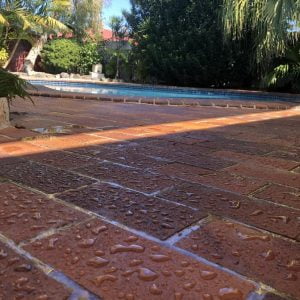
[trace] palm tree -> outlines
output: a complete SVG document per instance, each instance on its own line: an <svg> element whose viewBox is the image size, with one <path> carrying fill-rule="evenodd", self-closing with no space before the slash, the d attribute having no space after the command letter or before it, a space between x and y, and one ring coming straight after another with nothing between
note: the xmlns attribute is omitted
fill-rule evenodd
<svg viewBox="0 0 300 300"><path fill-rule="evenodd" d="M262 83L262 87L270 87L283 88L300 92L300 42L295 47L291 47L287 50L284 57L280 58L278 62L273 69L273 70L266 75Z"/></svg>
<svg viewBox="0 0 300 300"><path fill-rule="evenodd" d="M0 38L2 44L6 44L12 40L16 41L13 49L10 54L10 58L7 62L4 67L7 67L17 48L21 40L24 39L34 42L34 36L42 35L46 32L57 31L55 30L64 31L70 31L70 29L65 25L51 16L50 8L60 4L65 5L67 1L65 0L31 1L17 0L4 0L0 2Z"/></svg>
<svg viewBox="0 0 300 300"><path fill-rule="evenodd" d="M289 45L293 45L300 40L300 0L224 0L223 16L225 29L227 33L239 38L248 30L252 30L257 38L256 57L259 63L269 62L274 57L283 55L287 49Z"/></svg>

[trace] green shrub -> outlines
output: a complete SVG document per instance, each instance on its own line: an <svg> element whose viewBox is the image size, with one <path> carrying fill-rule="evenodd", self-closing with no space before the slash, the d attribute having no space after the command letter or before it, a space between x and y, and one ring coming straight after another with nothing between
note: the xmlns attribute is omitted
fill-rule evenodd
<svg viewBox="0 0 300 300"><path fill-rule="evenodd" d="M43 50L41 54L43 66L46 72L57 74L57 73L66 72L71 73L77 71L80 60L80 50L81 48L79 44L75 41L67 39L57 39L51 41L45 45Z"/></svg>
<svg viewBox="0 0 300 300"><path fill-rule="evenodd" d="M78 71L82 74L89 74L90 71L92 71L92 66L101 62L101 56L98 47L98 45L94 43L87 43L81 47L80 54L80 59L78 67Z"/></svg>

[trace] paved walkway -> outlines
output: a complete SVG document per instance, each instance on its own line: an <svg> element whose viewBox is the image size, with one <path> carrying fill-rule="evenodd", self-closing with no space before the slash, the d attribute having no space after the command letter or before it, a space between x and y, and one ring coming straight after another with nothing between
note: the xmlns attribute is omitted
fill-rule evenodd
<svg viewBox="0 0 300 300"><path fill-rule="evenodd" d="M21 299L118 299L233 300L252 299L257 300L300 299L300 111L293 109L280 111L202 107L179 107L107 103L69 99L35 98L35 107L28 103L17 102L13 108L13 123L17 128L0 129L0 300Z"/></svg>

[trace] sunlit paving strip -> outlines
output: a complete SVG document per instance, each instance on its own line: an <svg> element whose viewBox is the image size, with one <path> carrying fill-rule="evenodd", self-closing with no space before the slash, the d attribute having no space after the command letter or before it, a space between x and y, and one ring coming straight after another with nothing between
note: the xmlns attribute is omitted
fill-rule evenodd
<svg viewBox="0 0 300 300"><path fill-rule="evenodd" d="M207 130L222 127L245 124L255 122L300 116L300 110L295 110L291 109L289 110L272 112L256 113L249 114L242 116L236 116L215 118L211 118L158 124L115 129L102 131L92 131L84 133L61 136L57 136L43 139L35 139L27 141L8 142L0 144L0 157L16 157L26 155L48 152L52 150L66 150L81 147L110 144L117 141L122 142L137 140L145 137L150 138L169 135L169 134L191 132L189 131Z"/></svg>

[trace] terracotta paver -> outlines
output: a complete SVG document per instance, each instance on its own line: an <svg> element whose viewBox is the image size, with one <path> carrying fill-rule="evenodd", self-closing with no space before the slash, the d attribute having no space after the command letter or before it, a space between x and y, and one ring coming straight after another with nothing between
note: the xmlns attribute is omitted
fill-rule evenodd
<svg viewBox="0 0 300 300"><path fill-rule="evenodd" d="M300 298L300 292L299 288L300 278L300 260L299 256L300 250L300 244L274 237L272 235L234 223L216 220L191 233L188 237L180 241L177 245L192 252L238 272L244 275L266 284L281 292L288 294L296 298Z"/></svg>
<svg viewBox="0 0 300 300"><path fill-rule="evenodd" d="M61 137L54 137L43 139L37 139L29 142L32 144L37 146L44 147L51 149L60 150L67 150L67 149L79 147L83 145L104 144L108 142L107 138L103 138L91 135L85 134L78 134L74 135L69 135Z"/></svg>
<svg viewBox="0 0 300 300"><path fill-rule="evenodd" d="M74 204L78 206L101 215L120 222L125 225L145 232L158 238L165 239L195 222L200 219L206 217L206 213L200 212L153 197L148 197L142 194L135 192L126 190L106 184L96 184L77 191L70 191L56 196L63 200Z"/></svg>
<svg viewBox="0 0 300 300"><path fill-rule="evenodd" d="M0 299L5 300L16 299L33 300L56 299L67 300L71 293L65 286L50 278L36 268L31 261L23 258L12 250L8 248L2 243L0 241Z"/></svg>
<svg viewBox="0 0 300 300"><path fill-rule="evenodd" d="M30 155L34 153L40 153L44 151L44 149L38 146L33 145L27 142L17 141L13 141L15 142L4 143L0 144L0 158L11 157L9 156L16 157L20 157L26 155Z"/></svg>
<svg viewBox="0 0 300 300"><path fill-rule="evenodd" d="M162 247L154 243L138 237L116 227L97 220L81 225L67 231L33 243L25 247L31 254L53 266L64 273L84 287L105 299L200 299L242 300L246 299L253 286L245 281L187 257L168 249Z"/></svg>
<svg viewBox="0 0 300 300"><path fill-rule="evenodd" d="M269 186L268 186L264 189L255 193L254 192L254 197L261 199L264 199L270 201L299 209L300 209L300 190L288 187L273 184Z"/></svg>
<svg viewBox="0 0 300 300"><path fill-rule="evenodd" d="M224 158L237 162L247 162L251 164L254 164L270 166L276 168L288 170L291 170L298 166L299 166L300 162L295 161L286 159L270 157L271 156L269 156L247 155L247 154L230 151L218 151L211 154L214 156L219 157L224 159Z"/></svg>
<svg viewBox="0 0 300 300"><path fill-rule="evenodd" d="M157 167L152 168L156 172L160 173L181 179L194 182L198 182L200 178L204 175L210 174L213 172L212 171L189 165L177 163L169 163L169 164Z"/></svg>
<svg viewBox="0 0 300 300"><path fill-rule="evenodd" d="M70 169L70 170L83 165L90 164L94 161L91 158L87 157L85 157L63 151L52 151L44 153L31 155L27 157L32 161L35 161L44 164L48 165L65 169Z"/></svg>
<svg viewBox="0 0 300 300"><path fill-rule="evenodd" d="M249 164L250 163L240 164L236 166L231 167L227 169L228 172L244 176L250 177L259 178L266 181L298 188L300 188L300 174L274 168L263 166L265 167Z"/></svg>
<svg viewBox="0 0 300 300"><path fill-rule="evenodd" d="M147 193L153 193L165 188L170 187L174 185L174 180L164 175L157 174L146 171L141 170L134 168L125 167L118 165L110 163L99 163L80 168L73 170L81 174L84 174L103 181L115 183L129 188Z"/></svg>
<svg viewBox="0 0 300 300"><path fill-rule="evenodd" d="M35 163L27 162L11 165L5 165L1 167L0 172L0 176L28 186L37 189L46 193L51 194L64 191L65 190L72 189L91 184L96 181L91 179L69 172L56 168Z"/></svg>
<svg viewBox="0 0 300 300"><path fill-rule="evenodd" d="M223 216L251 225L277 233L300 241L300 222L299 224L300 211L289 208L274 205L264 201L251 199L247 197L200 185L185 183L165 191L160 194L161 197L196 208L202 211L206 211L214 215Z"/></svg>
<svg viewBox="0 0 300 300"><path fill-rule="evenodd" d="M0 186L0 232L5 236L13 240L17 243L34 237L43 232L51 229L65 226L88 218L88 215L82 213L58 203L53 200L49 199L44 196L30 191L10 183L2 183Z"/></svg>
<svg viewBox="0 0 300 300"><path fill-rule="evenodd" d="M36 257L49 264L84 288L104 299L239 300L243 299L278 300L277 295L290 295L299 298L299 273L298 269L300 232L299 186L300 180L300 111L295 109L278 110L277 104L256 103L258 109L253 109L253 101L221 101L218 108L203 106L211 100L201 100L201 106L167 106L169 100L156 100L158 105L144 105L72 99L64 93L64 98L35 98L36 106L18 100L14 100L12 119L19 129L11 127L0 132L0 240L15 242L16 250L23 246L30 252L30 260ZM193 241L191 231L198 227L203 240ZM240 273L259 284L254 287L236 274ZM54 126L63 126L64 132L53 132ZM47 133L30 131L38 127L45 128ZM270 285L274 290L268 294L268 289L259 283ZM187 245L187 250L180 249L174 243ZM0 295L2 291L1 262L0 256ZM234 223L233 228L228 227L225 220ZM179 99L171 103L182 104L185 100ZM272 105L278 111L264 110ZM218 263L233 272L226 273ZM53 293L59 292L59 288L52 287ZM251 290L257 293L247 297ZM236 108L225 108L229 104ZM55 295L52 299L63 298ZM24 297L29 300L36 297ZM145 104L149 99L142 99Z"/></svg>
<svg viewBox="0 0 300 300"><path fill-rule="evenodd" d="M268 183L268 182L260 179L246 177L228 173L228 172L223 171L212 174L207 174L209 175L199 177L196 182L214 187L234 192L239 194L246 195L259 189Z"/></svg>
<svg viewBox="0 0 300 300"><path fill-rule="evenodd" d="M298 150L287 151L283 151L277 150L279 151L275 151L268 154L268 156L276 158L288 159L289 160L300 162L300 151Z"/></svg>

